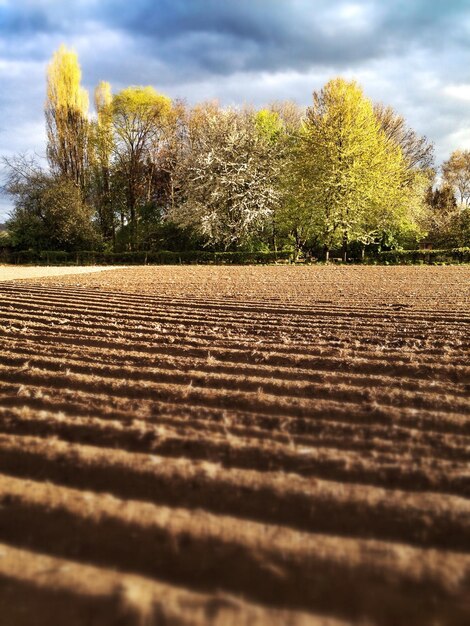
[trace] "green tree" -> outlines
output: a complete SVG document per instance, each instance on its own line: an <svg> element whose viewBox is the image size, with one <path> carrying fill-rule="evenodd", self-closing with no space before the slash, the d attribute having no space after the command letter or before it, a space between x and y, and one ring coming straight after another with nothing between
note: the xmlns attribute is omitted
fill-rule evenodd
<svg viewBox="0 0 470 626"><path fill-rule="evenodd" d="M92 209L84 203L79 187L67 177L48 173L44 171L31 161L19 158L7 164L7 181L4 189L14 200L14 208L7 224L14 245L20 249L51 250L60 250L69 251L89 249L95 246L98 238L92 224Z"/></svg>
<svg viewBox="0 0 470 626"><path fill-rule="evenodd" d="M277 252L279 236L282 236L282 221L280 223L282 203L282 186L283 174L289 154L289 141L295 110L289 103L278 103L269 108L259 110L255 115L255 132L258 133L265 145L265 157L268 161L271 172L270 183L278 199L272 203L270 222L268 229L269 235L269 245Z"/></svg>
<svg viewBox="0 0 470 626"><path fill-rule="evenodd" d="M358 240L383 227L384 220L398 207L400 192L403 186L404 162L400 148L385 135L375 116L373 106L356 83L337 78L328 82L322 90L313 94L313 104L308 110L293 157L293 170L292 174L293 194L305 217L311 212L308 222L313 224L324 244L327 259L331 247L340 242L343 250L343 260L347 259L348 242Z"/></svg>
<svg viewBox="0 0 470 626"><path fill-rule="evenodd" d="M431 241L437 248L447 248L465 246L469 245L470 241L470 209L457 203L453 189L448 184L444 183L439 187L433 188L429 188L426 195L426 201L428 210L425 215L423 226L427 232L427 239Z"/></svg>
<svg viewBox="0 0 470 626"><path fill-rule="evenodd" d="M91 143L90 158L90 163L92 174L92 193L93 201L97 214L98 222L104 241L112 241L114 248L115 234L115 225L113 205L111 192L112 158L114 146L113 125L113 115L111 85L103 81L95 88L94 100L97 117L91 127L90 136Z"/></svg>

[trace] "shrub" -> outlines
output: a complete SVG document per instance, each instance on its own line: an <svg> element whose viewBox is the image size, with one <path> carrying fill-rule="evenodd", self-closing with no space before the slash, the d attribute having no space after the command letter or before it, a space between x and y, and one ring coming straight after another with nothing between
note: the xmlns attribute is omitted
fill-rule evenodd
<svg viewBox="0 0 470 626"><path fill-rule="evenodd" d="M378 257L380 262L387 262L396 264L449 263L466 263L470 262L470 247L464 247L460 248L427 250L397 250L380 252Z"/></svg>
<svg viewBox="0 0 470 626"><path fill-rule="evenodd" d="M66 263L70 261L70 256L67 252L63 251L54 250L52 251L41 251L39 254L39 258L40 262L45 263L49 265L58 265Z"/></svg>

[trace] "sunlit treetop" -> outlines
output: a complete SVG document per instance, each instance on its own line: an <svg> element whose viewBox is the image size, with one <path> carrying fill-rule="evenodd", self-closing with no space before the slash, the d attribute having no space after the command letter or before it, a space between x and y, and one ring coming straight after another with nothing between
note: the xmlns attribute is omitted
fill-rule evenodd
<svg viewBox="0 0 470 626"><path fill-rule="evenodd" d="M87 91L81 87L81 71L77 55L74 51L67 49L63 43L54 54L47 71L47 106L56 109L64 108L76 110L84 116L88 113L89 100Z"/></svg>
<svg viewBox="0 0 470 626"><path fill-rule="evenodd" d="M94 98L95 108L98 114L109 107L112 103L112 94L111 87L110 83L105 81L101 81L97 86L94 93Z"/></svg>
<svg viewBox="0 0 470 626"><path fill-rule="evenodd" d="M172 106L172 102L170 98L157 92L152 86L131 86L122 90L114 96L113 103L114 109L116 113L121 113L125 112L129 115L136 115L149 114L158 115L164 117L170 113Z"/></svg>
<svg viewBox="0 0 470 626"><path fill-rule="evenodd" d="M258 132L265 138L273 141L277 139L283 131L284 125L278 113L267 109L261 109L256 114L255 121Z"/></svg>

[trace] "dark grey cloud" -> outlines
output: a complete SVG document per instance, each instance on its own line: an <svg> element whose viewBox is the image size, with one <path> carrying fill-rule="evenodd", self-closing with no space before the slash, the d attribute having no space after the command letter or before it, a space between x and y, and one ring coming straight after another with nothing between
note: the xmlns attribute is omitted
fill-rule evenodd
<svg viewBox="0 0 470 626"><path fill-rule="evenodd" d="M305 69L319 63L343 66L393 53L400 54L414 46L432 49L464 39L469 33L461 16L468 17L468 0L453 0L449 2L426 0L361 0L357 2L342 2L327 0L142 0L116 2L104 0L97 9L98 18L143 42L155 54L178 69L183 61L195 70L224 74L235 71Z"/></svg>
<svg viewBox="0 0 470 626"><path fill-rule="evenodd" d="M0 4L0 34L10 39L42 35L72 35L98 24L125 34L143 50L159 58L173 70L177 78L186 68L203 73L225 74L235 71L305 69L319 63L333 64L340 67L389 54L399 54L413 46L424 46L431 49L456 41L462 41L469 32L461 18L468 15L468 0L453 0L449 3L429 0L360 0L355 2L324 0L164 0L84 0L75 2L20 0ZM38 53L29 46L30 54Z"/></svg>

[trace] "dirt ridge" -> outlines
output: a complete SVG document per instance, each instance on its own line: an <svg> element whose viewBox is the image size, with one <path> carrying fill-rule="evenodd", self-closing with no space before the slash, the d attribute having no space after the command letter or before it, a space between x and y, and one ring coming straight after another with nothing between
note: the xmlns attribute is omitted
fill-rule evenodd
<svg viewBox="0 0 470 626"><path fill-rule="evenodd" d="M37 615L41 626L59 618L71 626L250 625L375 626L465 626L470 618L470 368L468 364L470 275L469 268L268 268L165 267L112 270L102 273L0 283L0 612L15 626L28 626ZM22 613L16 606L25 592L32 600Z"/></svg>

